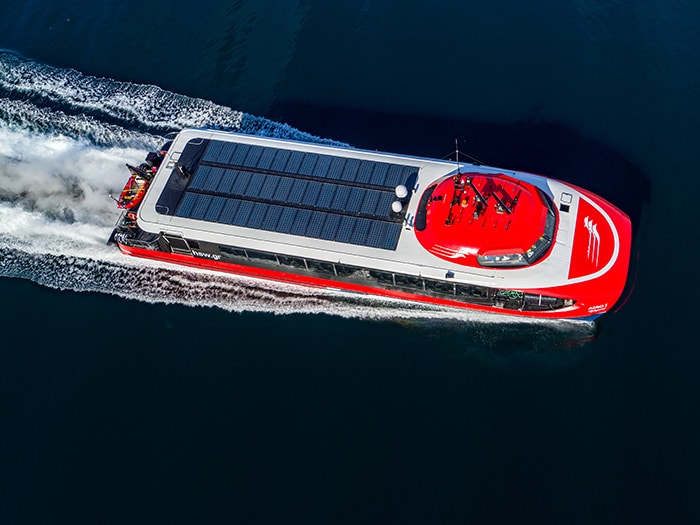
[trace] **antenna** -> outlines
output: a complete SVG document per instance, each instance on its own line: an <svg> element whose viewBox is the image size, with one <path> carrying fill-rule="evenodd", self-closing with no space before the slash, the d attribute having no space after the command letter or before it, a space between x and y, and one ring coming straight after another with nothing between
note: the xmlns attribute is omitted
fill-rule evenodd
<svg viewBox="0 0 700 525"><path fill-rule="evenodd" d="M459 160L459 153L458 140L459 139L455 138L455 149L457 168L457 174L460 175L461 173L461 168Z"/></svg>

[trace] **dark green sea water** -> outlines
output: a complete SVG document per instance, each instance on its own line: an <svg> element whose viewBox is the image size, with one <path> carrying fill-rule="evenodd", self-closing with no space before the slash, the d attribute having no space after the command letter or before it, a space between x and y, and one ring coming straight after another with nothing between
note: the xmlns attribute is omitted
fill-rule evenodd
<svg viewBox="0 0 700 525"><path fill-rule="evenodd" d="M164 2L8 1L0 22L0 152L0 524L49 523L697 523L700 519L700 363L695 330L698 246L695 222L700 81L700 7L688 1L452 2L311 1ZM118 213L107 196L122 187L126 162L138 162L166 131L205 125L305 140L333 140L363 148L442 157L459 147L487 164L537 172L570 181L604 195L631 214L636 232L629 300L595 327L572 323L529 323L352 298L127 260L103 244Z"/></svg>

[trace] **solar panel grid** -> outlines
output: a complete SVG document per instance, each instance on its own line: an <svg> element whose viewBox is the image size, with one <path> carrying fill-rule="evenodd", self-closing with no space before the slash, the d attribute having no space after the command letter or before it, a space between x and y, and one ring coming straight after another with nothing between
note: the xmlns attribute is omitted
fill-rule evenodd
<svg viewBox="0 0 700 525"><path fill-rule="evenodd" d="M322 187L322 183L314 181L308 181L305 191L302 197L302 204L306 206L314 206L318 201L318 197L321 191Z"/></svg>
<svg viewBox="0 0 700 525"><path fill-rule="evenodd" d="M273 200L280 202L287 202L294 180L287 178L280 178L279 182L272 197Z"/></svg>
<svg viewBox="0 0 700 525"><path fill-rule="evenodd" d="M273 175L268 175L264 177L262 186L259 195L260 199L268 200L272 200L274 196L275 192L278 187L280 183L281 178L277 176Z"/></svg>
<svg viewBox="0 0 700 525"><path fill-rule="evenodd" d="M364 198L360 208L360 213L367 215L377 215L377 205L381 196L381 192L377 190L366 190Z"/></svg>
<svg viewBox="0 0 700 525"><path fill-rule="evenodd" d="M292 174L296 174L298 173L305 154L304 152L296 151L292 151L286 167L286 172Z"/></svg>
<svg viewBox="0 0 700 525"><path fill-rule="evenodd" d="M346 206L346 211L350 213L359 213L362 206L362 203L367 192L366 190L359 188L352 188L350 192Z"/></svg>
<svg viewBox="0 0 700 525"><path fill-rule="evenodd" d="M330 177L329 170L331 166L332 161L332 157L325 155L319 155L311 176L318 178L325 178Z"/></svg>
<svg viewBox="0 0 700 525"><path fill-rule="evenodd" d="M263 219L267 211L268 206L262 203L255 202L257 203L253 203L253 208L248 220L245 226L251 228L256 229L260 229Z"/></svg>
<svg viewBox="0 0 700 525"><path fill-rule="evenodd" d="M237 211L232 220L231 224L237 226L246 226L249 217L252 211L253 207L253 203L249 201L240 201L239 207Z"/></svg>
<svg viewBox="0 0 700 525"><path fill-rule="evenodd" d="M175 215L181 217L189 217L196 201L197 194L191 193L186 193L180 204L177 209Z"/></svg>
<svg viewBox="0 0 700 525"><path fill-rule="evenodd" d="M263 152L263 147L255 145L250 147L244 161L243 166L252 168L256 167L261 156Z"/></svg>
<svg viewBox="0 0 700 525"><path fill-rule="evenodd" d="M306 232L313 213L309 210L305 209L298 209L296 213L292 224L289 233L295 235L304 236Z"/></svg>
<svg viewBox="0 0 700 525"><path fill-rule="evenodd" d="M353 230L357 220L355 217L346 216L342 216L340 222L334 235L333 240L340 242L346 243L350 242Z"/></svg>
<svg viewBox="0 0 700 525"><path fill-rule="evenodd" d="M287 201L291 204L301 204L305 195L306 189L309 182L305 180L301 179L296 179L293 183L290 191L287 197Z"/></svg>
<svg viewBox="0 0 700 525"><path fill-rule="evenodd" d="M221 151L227 143L220 141L210 141L202 158L203 162L218 162L219 155Z"/></svg>
<svg viewBox="0 0 700 525"><path fill-rule="evenodd" d="M211 167L207 166L198 167L189 183L188 188L195 190L201 190L203 186L211 171Z"/></svg>
<svg viewBox="0 0 700 525"><path fill-rule="evenodd" d="M225 170L223 175L216 190L217 193L225 194L229 194L235 182L236 178L236 170L230 170Z"/></svg>
<svg viewBox="0 0 700 525"><path fill-rule="evenodd" d="M207 195L197 194L196 201L189 217L197 220L201 220L204 216L209 205L211 201L212 197Z"/></svg>
<svg viewBox="0 0 700 525"><path fill-rule="evenodd" d="M269 205L261 225L262 229L270 231L276 231L278 222L282 213L283 207L275 205Z"/></svg>
<svg viewBox="0 0 700 525"><path fill-rule="evenodd" d="M275 155L275 151L270 148L265 148L262 153L258 161L257 168L262 169L269 170L274 160Z"/></svg>
<svg viewBox="0 0 700 525"><path fill-rule="evenodd" d="M211 202L204 216L204 220L211 222L217 222L220 214L226 202L226 199L222 197L214 197Z"/></svg>
<svg viewBox="0 0 700 525"><path fill-rule="evenodd" d="M176 211L176 216L323 239L395 250L402 224L377 219L387 219L391 216L390 207L395 197L392 191L386 191L406 181L418 169L410 166L244 144L211 141L203 157L203 162L216 163L220 166L199 165ZM368 184L386 189L382 190L367 188ZM280 174L258 172L254 170L274 171ZM314 209L295 208L290 206L307 206ZM359 213L373 218L357 217ZM308 176L316 180L300 179ZM261 200L256 203L246 199ZM351 184L363 184L359 188Z"/></svg>
<svg viewBox="0 0 700 525"><path fill-rule="evenodd" d="M374 162L364 160L361 161L358 169L358 173L355 181L361 184L365 184L369 183L372 179L374 168Z"/></svg>
<svg viewBox="0 0 700 525"><path fill-rule="evenodd" d="M302 161L299 168L298 174L307 176L311 176L313 172L319 157L319 154L306 153L303 157Z"/></svg>
<svg viewBox="0 0 700 525"><path fill-rule="evenodd" d="M327 213L323 212L314 211L311 215L309 222L306 229L305 235L311 237L319 238L327 215Z"/></svg>
<svg viewBox="0 0 700 525"><path fill-rule="evenodd" d="M226 202L222 211L219 216L218 221L219 223L228 224L232 224L239 207L240 201L233 199L226 199Z"/></svg>
<svg viewBox="0 0 700 525"><path fill-rule="evenodd" d="M380 192L379 197L375 210L375 215L380 216L389 217L392 203L395 199L394 193Z"/></svg>
<svg viewBox="0 0 700 525"><path fill-rule="evenodd" d="M224 171L222 168L212 168L205 179L202 186L202 190L208 192L215 192L223 175Z"/></svg>
<svg viewBox="0 0 700 525"><path fill-rule="evenodd" d="M337 186L334 197L332 203L330 207L335 210L341 211L345 211L346 204L350 195L352 188L347 186Z"/></svg>
<svg viewBox="0 0 700 525"><path fill-rule="evenodd" d="M218 162L225 164L230 164L233 160L233 155L235 154L238 144L226 144L219 153L218 158Z"/></svg>
<svg viewBox="0 0 700 525"><path fill-rule="evenodd" d="M276 150L274 160L271 166L271 170L280 172L284 172L288 161L290 156L291 156L291 152L287 150Z"/></svg>
<svg viewBox="0 0 700 525"><path fill-rule="evenodd" d="M254 176L257 174L251 174L251 179L247 187L246 187L244 195L250 198L254 199L259 198L260 191L261 191L264 180L262 177Z"/></svg>
<svg viewBox="0 0 700 525"><path fill-rule="evenodd" d="M345 158L337 157L331 157L330 164L326 176L331 179L339 180L341 179L346 160Z"/></svg>
<svg viewBox="0 0 700 525"><path fill-rule="evenodd" d="M337 233L340 222L341 216L336 214L327 214L320 234L320 238L327 240L334 240Z"/></svg>
<svg viewBox="0 0 700 525"><path fill-rule="evenodd" d="M280 218L277 225L277 231L281 233L290 233L297 213L297 211L295 208L291 208L285 207L282 211Z"/></svg>
<svg viewBox="0 0 700 525"><path fill-rule="evenodd" d="M349 242L353 244L362 245L366 245L367 236L371 225L371 221L367 219L363 218L357 218L355 222L354 228L351 236Z"/></svg>
<svg viewBox="0 0 700 525"><path fill-rule="evenodd" d="M321 189L317 199L314 206L322 208L328 208L331 206L332 200L338 187L331 184L321 183Z"/></svg>
<svg viewBox="0 0 700 525"><path fill-rule="evenodd" d="M252 174L248 172L243 172L235 169L236 179L231 189L231 193L237 195L244 195L247 187L249 183L252 178Z"/></svg>
<svg viewBox="0 0 700 525"><path fill-rule="evenodd" d="M360 162L358 159L354 159L350 158L352 159L347 159L341 175L341 180L349 182L354 182L356 178L359 167Z"/></svg>

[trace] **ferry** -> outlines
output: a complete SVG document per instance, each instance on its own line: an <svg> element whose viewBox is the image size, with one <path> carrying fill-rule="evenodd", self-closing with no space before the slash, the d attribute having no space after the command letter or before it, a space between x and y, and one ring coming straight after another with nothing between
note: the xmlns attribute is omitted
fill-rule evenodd
<svg viewBox="0 0 700 525"><path fill-rule="evenodd" d="M442 160L261 137L206 129L187 129L178 133L137 167L129 166L131 176L116 203L123 211L110 238L127 255L258 278L434 305L537 318L593 320L613 308L621 297L627 279L631 246L631 222L625 213L602 198L582 188L543 176L456 160Z"/></svg>

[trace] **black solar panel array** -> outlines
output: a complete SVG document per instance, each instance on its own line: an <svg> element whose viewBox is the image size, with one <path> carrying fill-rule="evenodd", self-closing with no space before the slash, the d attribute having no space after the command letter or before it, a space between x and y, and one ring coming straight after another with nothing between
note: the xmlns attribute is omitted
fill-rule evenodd
<svg viewBox="0 0 700 525"><path fill-rule="evenodd" d="M365 185L370 185L393 190L397 185L405 183L411 174L416 172L417 168L403 165L341 157L336 156L252 145L219 141L211 141L201 161L202 163L269 171Z"/></svg>
<svg viewBox="0 0 700 525"><path fill-rule="evenodd" d="M390 222L293 207L187 192L175 215L193 219L290 234L345 243L367 246L392 250L396 248L401 230L402 224L397 222Z"/></svg>
<svg viewBox="0 0 700 525"><path fill-rule="evenodd" d="M392 250L396 248L402 225L401 218L391 212L391 203L395 199L394 188L416 174L417 167L281 149L211 140L184 192L175 212L176 216L225 224Z"/></svg>

